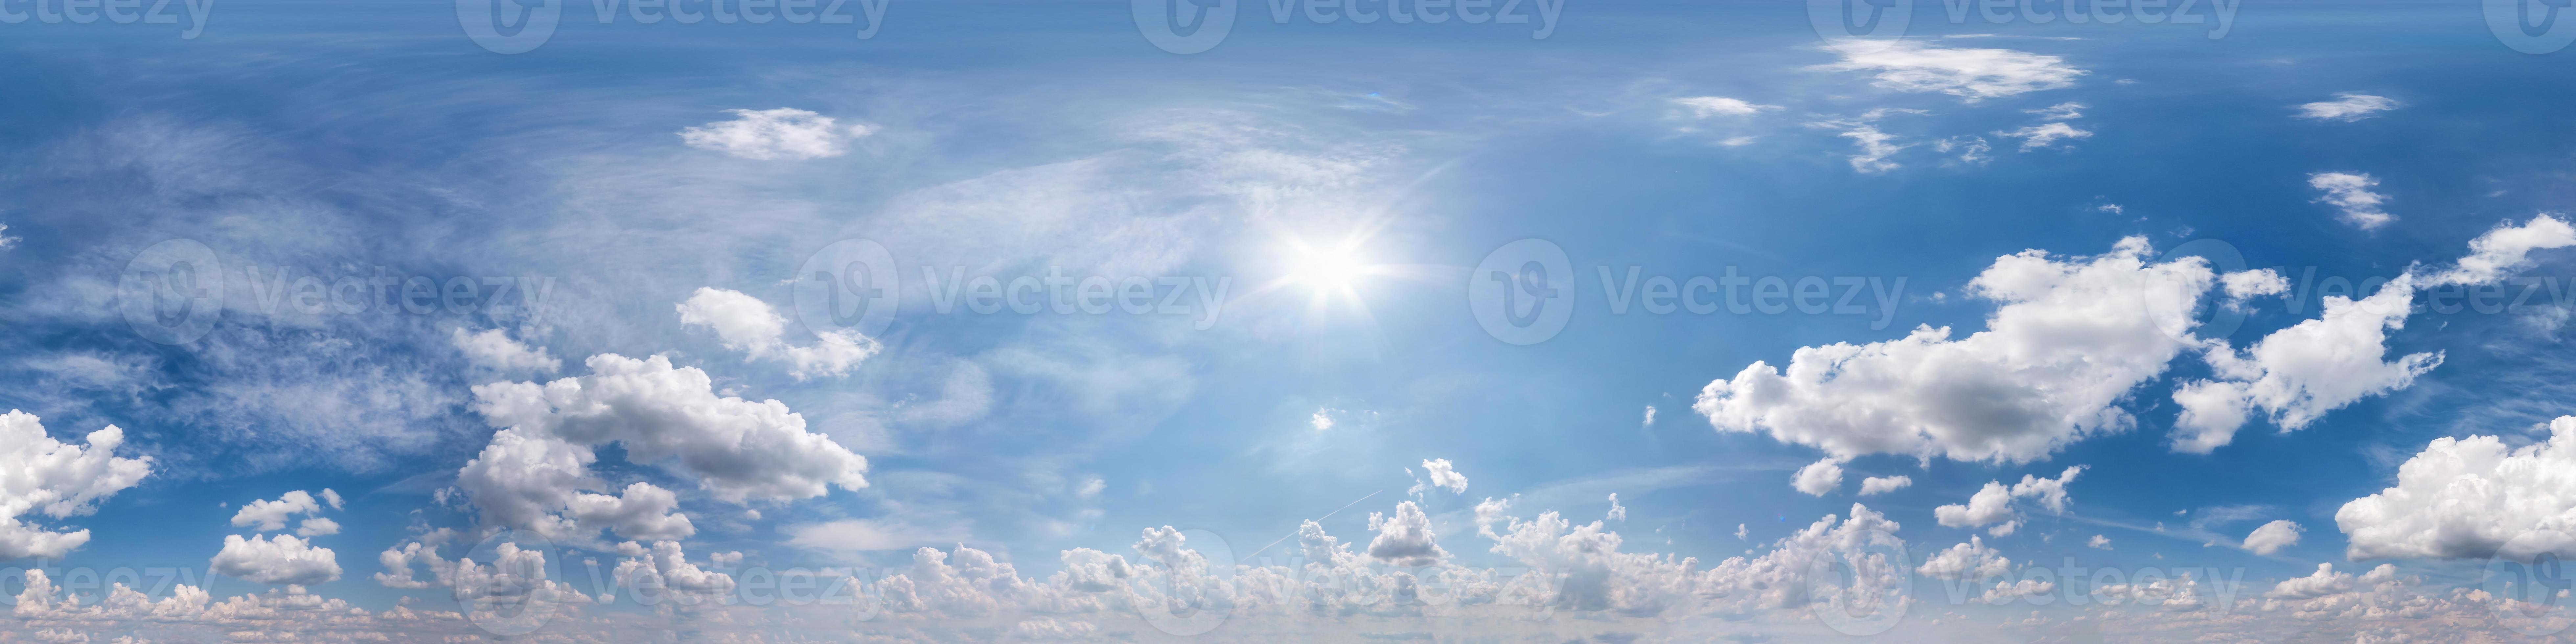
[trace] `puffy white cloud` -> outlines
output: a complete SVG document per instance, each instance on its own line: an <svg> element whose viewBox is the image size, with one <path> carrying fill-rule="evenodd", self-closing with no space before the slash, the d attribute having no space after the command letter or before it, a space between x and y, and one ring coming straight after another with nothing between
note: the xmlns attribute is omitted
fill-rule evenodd
<svg viewBox="0 0 2576 644"><path fill-rule="evenodd" d="M752 358L783 361L790 366L790 375L799 380L812 376L840 376L883 348L876 340L849 330L817 331L818 341L810 346L793 346L784 340L786 321L765 302L740 292L703 286L677 307L683 325L707 327L714 330L727 348L744 352Z"/></svg>
<svg viewBox="0 0 2576 644"><path fill-rule="evenodd" d="M677 538L694 532L671 492L640 482L628 485L620 496L580 492L608 487L590 472L595 447L612 443L624 447L629 462L664 465L697 478L700 487L722 501L793 500L824 495L831 486L853 490L865 487L866 460L807 428L804 418L773 399L757 402L714 394L710 377L698 369L675 367L663 355L641 360L603 353L586 361L592 374L545 383L505 382L475 386L475 410L500 429L482 452L458 471L458 482L490 525L537 530L555 538L587 537L604 528L635 539Z"/></svg>
<svg viewBox="0 0 2576 644"><path fill-rule="evenodd" d="M1820 497L1838 487L1842 479L1842 471L1836 459L1828 457L1800 469L1793 476L1792 487L1800 492Z"/></svg>
<svg viewBox="0 0 2576 644"><path fill-rule="evenodd" d="M2086 71L2065 64L2064 58L2003 49L1947 48L1911 40L1883 42L1884 47L1840 47L1842 61L1814 67L1818 70L1874 72L1877 87L1906 92L1937 92L1956 96L1969 103L2031 92L2069 87Z"/></svg>
<svg viewBox="0 0 2576 644"><path fill-rule="evenodd" d="M334 535L340 532L341 528L337 522L330 519L317 517L305 519L300 522L296 532L296 536L307 537Z"/></svg>
<svg viewBox="0 0 2576 644"><path fill-rule="evenodd" d="M1853 139L1856 145L1861 148L1861 152L1848 158L1848 162L1855 171L1865 174L1883 173L1901 166L1885 159L1911 145L1894 143L1896 137L1879 130L1875 125L1857 124L1842 132L1840 136Z"/></svg>
<svg viewBox="0 0 2576 644"><path fill-rule="evenodd" d="M1718 116L1749 116L1765 111L1774 111L1782 109L1780 106L1755 104L1735 98L1705 96L1672 99L1672 102L1686 109L1696 118L1708 118Z"/></svg>
<svg viewBox="0 0 2576 644"><path fill-rule="evenodd" d="M136 485L151 472L151 457L124 458L113 455L123 442L123 430L112 425L86 435L84 446L58 442L47 434L38 417L14 409L0 416L0 559L59 558L89 541L89 530L53 531L31 521L37 513L57 520L92 513L97 503Z"/></svg>
<svg viewBox="0 0 2576 644"><path fill-rule="evenodd" d="M2529 255L2532 251L2576 246L2576 226L2544 213L2522 225L2502 224L2472 240L2470 254L2460 259L2452 268L2436 273L2426 281L2426 286L2449 285L2476 285L2496 282L2532 264Z"/></svg>
<svg viewBox="0 0 2576 644"><path fill-rule="evenodd" d="M1937 522L1946 527L1971 528L2007 521L2016 515L2011 506L2011 494L2009 488L1995 481L1990 481L1971 497L1966 505L1952 504L1935 507L1935 515Z"/></svg>
<svg viewBox="0 0 2576 644"><path fill-rule="evenodd" d="M1605 520L1612 521L1625 521L1627 517L1627 508L1620 504L1617 493L1613 493L1608 496L1610 508L1605 516Z"/></svg>
<svg viewBox="0 0 2576 644"><path fill-rule="evenodd" d="M2401 328L2411 311L2416 287L2492 284L2531 264L2532 251L2576 246L2576 226L2542 214L2521 225L2502 224L2471 241L2469 254L2428 278L2421 278L2411 269L2361 301L2327 296L2322 316L2270 334L2241 355L2221 339L2207 342L2204 356L2219 379L2184 383L2173 394L2182 409L2174 439L2177 450L2204 453L2229 442L2254 409L2267 410L2272 421L2287 431L2302 428L2324 414L2366 397L2408 387L2415 377L2440 365L2444 354L2437 352L2410 354L2393 361L2385 360L2387 332ZM2280 291L2285 285L2265 285L2255 290ZM2229 289L2232 298L2239 288L2231 282Z"/></svg>
<svg viewBox="0 0 2576 644"><path fill-rule="evenodd" d="M678 133L685 145L748 159L763 160L803 160L841 156L847 153L846 141L872 134L875 128L868 125L840 126L834 118L793 107L765 110L736 109L727 111L738 116L735 120L713 122L683 129Z"/></svg>
<svg viewBox="0 0 2576 644"><path fill-rule="evenodd" d="M2289 287L2287 278L2269 268L2232 272L2221 277L2222 289L2226 295L2230 306L2241 306L2246 302L2257 297L2285 294Z"/></svg>
<svg viewBox="0 0 2576 644"><path fill-rule="evenodd" d="M2275 520L2258 527L2243 540L2242 546L2245 550L2260 555L2270 555L2285 547L2297 544L2304 529L2295 522L2284 520Z"/></svg>
<svg viewBox="0 0 2576 644"><path fill-rule="evenodd" d="M2372 117L2379 112L2391 110L2400 106L2397 101L2381 96L2346 92L2336 94L2336 100L2307 103L2297 106L2301 118L2350 122Z"/></svg>
<svg viewBox="0 0 2576 644"><path fill-rule="evenodd" d="M1468 478L1455 471L1451 462L1446 459L1430 459L1422 461L1422 466L1426 471L1429 487L1449 490L1454 494L1462 494L1468 486ZM1419 494L1421 489L1418 485L1414 493Z"/></svg>
<svg viewBox="0 0 2576 644"><path fill-rule="evenodd" d="M1436 565L1448 556L1438 545L1437 537L1430 528L1428 517L1411 501L1398 502L1395 514L1391 517L1372 512L1368 523L1369 529L1378 532L1366 551L1370 557L1385 564L1402 567L1416 567Z"/></svg>
<svg viewBox="0 0 2576 644"><path fill-rule="evenodd" d="M278 500L258 500L242 505L229 522L234 527L251 527L260 532L269 532L283 530L293 516L301 514L319 514L324 506L309 493L302 490L285 492ZM333 507L338 507L336 492L324 489L325 496L334 501Z"/></svg>
<svg viewBox="0 0 2576 644"><path fill-rule="evenodd" d="M342 572L331 549L312 546L309 541L290 535L279 534L264 538L256 536L246 539L238 535L226 535L222 549L209 562L215 572L256 583L273 584L313 585L338 579Z"/></svg>
<svg viewBox="0 0 2576 644"><path fill-rule="evenodd" d="M2475 558L2497 555L2511 542L2519 552L2501 552L2508 556L2526 556L2543 551L2563 552L2567 545L2551 533L2576 536L2576 415L2552 420L2549 440L2515 449L2494 435L2436 439L2399 467L2395 485L2347 503L2335 515L2337 526L2348 537L2347 557L2354 560L2386 558Z"/></svg>
<svg viewBox="0 0 2576 644"><path fill-rule="evenodd" d="M1935 519L1945 527L1972 528L1993 524L2002 524L1991 532L1997 537L2009 535L2020 525L2012 502L2016 499L2036 499L2037 503L2054 513L2063 514L2069 501L2065 488L2084 469L2081 465L2065 468L2059 477L2051 479L2025 475L2022 480L2008 487L1997 481L1986 483L1965 505L1951 504L1935 508Z"/></svg>
<svg viewBox="0 0 2576 644"><path fill-rule="evenodd" d="M2127 430L2135 421L2117 405L2138 385L2159 375L2182 350L2197 343L2189 333L2192 316L2217 277L2198 257L2151 264L2146 240L2132 236L2101 256L2060 258L2035 250L2000 258L1968 285L1967 293L2003 303L1987 320L1987 330L1954 341L1950 328L1920 327L1904 338L1861 345L1842 343L1797 349L1785 371L1761 361L1704 388L1693 407L1721 431L1764 431L1784 442L1815 446L1840 457L1887 453L2012 462L2034 460L2086 436Z"/></svg>
<svg viewBox="0 0 2576 644"><path fill-rule="evenodd" d="M1899 475L1886 477L1868 477L1863 480L1859 492L1860 496L1867 496L1890 492L1908 487L1912 484L1910 476Z"/></svg>
<svg viewBox="0 0 2576 644"><path fill-rule="evenodd" d="M1658 411L1656 407L1652 405L1648 405L1644 407L1643 418L1641 426L1649 427L1653 426Z"/></svg>
<svg viewBox="0 0 2576 644"><path fill-rule="evenodd" d="M2011 561L1993 549L1982 545L1981 539L1972 536L1970 542L1958 544L1948 549L1932 553L1918 569L1917 573L1941 579L1958 580L1963 579L1978 580L2005 575L2010 572Z"/></svg>
<svg viewBox="0 0 2576 644"><path fill-rule="evenodd" d="M2332 563L2319 563L2315 572L2308 576L2289 579L2278 583L2265 596L2280 599L2306 599L2347 592L2354 588L2355 580L2352 574L2334 572Z"/></svg>
<svg viewBox="0 0 2576 644"><path fill-rule="evenodd" d="M2103 535L2098 534L2092 536L2086 543L2087 547L2098 549L2109 550L2113 548L2110 545L2111 541Z"/></svg>
<svg viewBox="0 0 2576 644"><path fill-rule="evenodd" d="M2376 178L2364 173L2320 172L2309 175L2310 186L2325 194L2317 200L2338 207L2345 220L2365 230L2371 229L2393 221L2394 217L2382 208L2388 197L2371 191L2380 182Z"/></svg>
<svg viewBox="0 0 2576 644"><path fill-rule="evenodd" d="M461 327L451 331L451 343L465 355L470 363L476 366L502 372L532 371L542 373L560 369L560 361L541 347L531 347L512 338L502 329L492 329L470 334Z"/></svg>
<svg viewBox="0 0 2576 644"><path fill-rule="evenodd" d="M2093 132L2076 128L2064 122L2051 122L2038 125L2028 126L2014 130L1994 132L1998 136L2023 139L2019 149L2024 152L2052 147L2065 140L2090 138Z"/></svg>

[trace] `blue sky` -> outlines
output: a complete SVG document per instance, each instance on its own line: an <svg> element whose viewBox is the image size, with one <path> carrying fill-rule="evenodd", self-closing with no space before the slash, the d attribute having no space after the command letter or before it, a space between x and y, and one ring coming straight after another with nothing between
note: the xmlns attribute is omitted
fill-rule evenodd
<svg viewBox="0 0 2576 644"><path fill-rule="evenodd" d="M334 4L228 0L167 5L165 23L51 2L0 3L0 318L0 433L0 593L13 607L0 636L35 641L413 641L531 636L559 641L1546 640L2432 640L2560 635L2557 605L2508 605L2500 571L2572 546L2576 453L2564 340L2572 304L2567 57L2557 31L2490 26L2489 4L2198 2L2166 22L2069 23L2063 2L1995 9L1896 0L1874 33L1815 19L1869 4L1512 3L1527 22L1430 21L1408 0L1374 23L1301 2L825 2L851 21L641 22L658 6L565 2L548 29L487 28L488 2ZM1219 21L1164 39L1148 16L1173 9ZM781 599L793 577L835 590Z"/></svg>

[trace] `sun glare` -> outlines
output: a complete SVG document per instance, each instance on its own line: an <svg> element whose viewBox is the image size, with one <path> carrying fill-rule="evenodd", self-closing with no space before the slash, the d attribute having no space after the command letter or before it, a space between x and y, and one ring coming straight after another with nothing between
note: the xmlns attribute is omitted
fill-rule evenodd
<svg viewBox="0 0 2576 644"><path fill-rule="evenodd" d="M1310 288L1336 292L1348 288L1365 270L1360 261L1348 249L1326 248L1309 248L1303 250L1291 275L1291 279Z"/></svg>

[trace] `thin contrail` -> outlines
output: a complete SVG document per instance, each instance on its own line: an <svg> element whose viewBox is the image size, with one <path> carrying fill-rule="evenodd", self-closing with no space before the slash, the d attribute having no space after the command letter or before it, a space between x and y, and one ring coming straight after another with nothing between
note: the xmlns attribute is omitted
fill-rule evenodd
<svg viewBox="0 0 2576 644"><path fill-rule="evenodd" d="M1342 510L1374 497L1377 493L1383 493L1383 488L1364 496L1311 521L1319 521L1326 519ZM1294 537L1297 533L1293 532L1269 544L1249 555L1244 556L1241 560L1249 560L1290 537Z"/></svg>

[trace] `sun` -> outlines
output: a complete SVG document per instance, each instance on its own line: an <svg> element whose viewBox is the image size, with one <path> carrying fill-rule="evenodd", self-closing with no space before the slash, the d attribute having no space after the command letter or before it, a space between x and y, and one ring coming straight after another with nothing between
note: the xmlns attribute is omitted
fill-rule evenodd
<svg viewBox="0 0 2576 644"><path fill-rule="evenodd" d="M1348 248L1309 247L1299 248L1288 279L1320 292L1340 292L1350 289L1354 282L1368 271L1366 265Z"/></svg>

